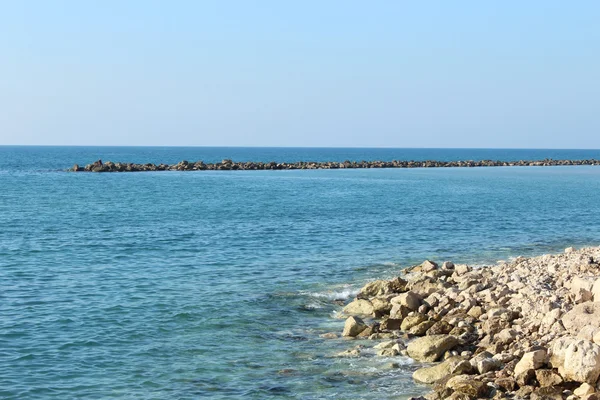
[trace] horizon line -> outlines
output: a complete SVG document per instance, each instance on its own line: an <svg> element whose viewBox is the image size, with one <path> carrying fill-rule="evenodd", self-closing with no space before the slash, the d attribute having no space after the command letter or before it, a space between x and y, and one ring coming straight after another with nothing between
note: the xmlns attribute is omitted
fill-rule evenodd
<svg viewBox="0 0 600 400"><path fill-rule="evenodd" d="M267 146L260 146L210 145L76 145L32 144L0 144L0 147L88 147L99 148L103 147L118 148L214 148L235 148L239 149L243 148L266 149L387 149L392 150L396 149L413 150L425 149L434 150L572 150L595 151L600 151L600 148L573 148L551 147L457 147L399 147L377 146L361 147L363 146Z"/></svg>

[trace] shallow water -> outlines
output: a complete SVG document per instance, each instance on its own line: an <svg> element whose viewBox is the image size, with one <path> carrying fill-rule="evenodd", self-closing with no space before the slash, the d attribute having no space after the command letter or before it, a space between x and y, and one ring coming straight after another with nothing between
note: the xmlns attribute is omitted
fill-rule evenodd
<svg viewBox="0 0 600 400"><path fill-rule="evenodd" d="M77 398L161 399L166 398L292 398L296 399L405 397L423 391L409 378L416 365L406 358L381 359L368 354L356 360L331 357L356 343L318 338L320 333L342 330L343 320L334 317L340 307L334 300L347 300L366 280L392 276L403 267L427 258L478 264L516 256L558 251L568 246L599 245L600 231L600 167L582 167L372 170L169 172L130 174L76 174L61 172L75 162L86 163L98 158L137 162L235 158L230 149L42 148L0 147L0 398L56 399ZM317 159L349 158L347 149L277 150L285 162L307 152ZM272 156L273 149L238 149L250 159ZM457 157L451 150L435 150L430 159ZM382 149L352 149L369 159ZM489 157L477 157L476 150L457 158L506 158L492 152ZM597 151L582 151L582 158L600 158ZM537 158L561 158L536 150ZM392 159L406 150L386 150ZM516 151L513 159L532 158ZM400 365L390 370L391 361Z"/></svg>

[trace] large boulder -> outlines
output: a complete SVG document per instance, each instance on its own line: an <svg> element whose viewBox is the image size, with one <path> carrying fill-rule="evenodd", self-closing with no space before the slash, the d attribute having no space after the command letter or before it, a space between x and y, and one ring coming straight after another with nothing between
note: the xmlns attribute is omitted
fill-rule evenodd
<svg viewBox="0 0 600 400"><path fill-rule="evenodd" d="M413 379L418 382L428 384L432 384L445 377L452 374L461 374L470 373L472 369L471 364L462 357L454 356L456 357L451 357L438 364L428 367L424 367L417 370L413 373Z"/></svg>
<svg viewBox="0 0 600 400"><path fill-rule="evenodd" d="M350 316L345 322L344 329L342 335L346 337L356 337L368 327L363 320L354 316Z"/></svg>
<svg viewBox="0 0 600 400"><path fill-rule="evenodd" d="M429 335L431 336L426 336L416 339L408 344L407 351L409 356L417 361L430 362L434 362L440 359L445 352L455 347L459 344L459 340L455 336L449 335Z"/></svg>
<svg viewBox="0 0 600 400"><path fill-rule="evenodd" d="M600 374L600 346L584 339L580 339L570 344L566 349L564 362L562 368L559 366L559 372L565 381L572 381L584 383L595 384Z"/></svg>
<svg viewBox="0 0 600 400"><path fill-rule="evenodd" d="M342 312L347 315L362 315L367 316L373 314L374 310L372 303L368 300L362 299L356 299L347 305L343 308Z"/></svg>
<svg viewBox="0 0 600 400"><path fill-rule="evenodd" d="M584 326L589 325L600 327L600 303L596 302L584 302L586 303L579 304L574 307L561 318L562 323L565 329L573 333L578 333Z"/></svg>

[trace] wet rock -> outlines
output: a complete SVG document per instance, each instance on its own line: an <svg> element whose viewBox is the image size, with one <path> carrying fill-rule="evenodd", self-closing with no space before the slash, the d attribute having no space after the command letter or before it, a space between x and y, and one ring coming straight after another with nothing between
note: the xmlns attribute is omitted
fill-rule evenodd
<svg viewBox="0 0 600 400"><path fill-rule="evenodd" d="M455 392L461 393L470 396L474 398L486 398L490 394L491 388L484 383L480 381L475 380L471 377L467 375L459 375L452 378L446 383L446 387L447 387Z"/></svg>
<svg viewBox="0 0 600 400"><path fill-rule="evenodd" d="M349 337L355 337L363 331L368 328L362 319L352 316L346 319L342 336Z"/></svg>

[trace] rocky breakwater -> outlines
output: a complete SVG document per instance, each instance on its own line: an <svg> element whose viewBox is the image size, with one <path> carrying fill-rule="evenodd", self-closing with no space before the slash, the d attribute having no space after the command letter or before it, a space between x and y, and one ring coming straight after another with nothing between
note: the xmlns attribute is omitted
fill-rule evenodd
<svg viewBox="0 0 600 400"><path fill-rule="evenodd" d="M374 352L379 356L392 357L408 356L417 361L413 377L416 382L430 385L431 391L422 398L431 400L444 399L510 398L519 399L600 399L600 248L568 249L563 254L526 258L520 257L510 262L500 262L496 265L477 268L445 262L441 265L428 261L405 270L403 275L390 280L378 280L364 286L355 299L344 307L342 314L347 316L342 336L355 342L353 347L337 356L365 357Z"/></svg>
<svg viewBox="0 0 600 400"><path fill-rule="evenodd" d="M293 163L261 162L237 162L227 159L217 163L206 163L202 161L190 162L184 160L176 164L154 164L150 163L142 164L114 162L109 161L104 163L100 160L82 167L76 164L68 170L75 172L132 172L155 171L192 171L215 170L285 170L308 169L359 169L382 168L426 168L459 167L542 166L600 165L600 160L554 160L550 159L542 160L497 161L489 160L474 161L470 160L464 161L437 161L433 160L421 161L403 161L399 160L389 161L358 161L330 162L297 162Z"/></svg>

